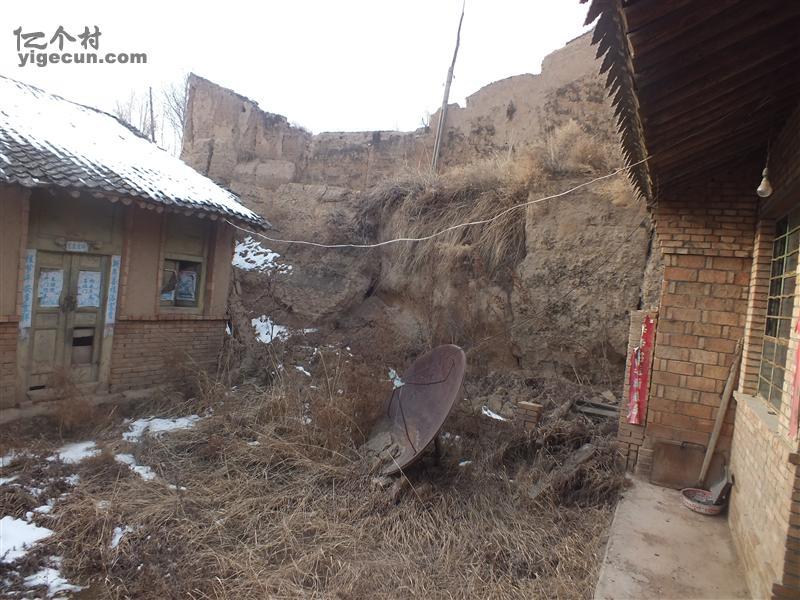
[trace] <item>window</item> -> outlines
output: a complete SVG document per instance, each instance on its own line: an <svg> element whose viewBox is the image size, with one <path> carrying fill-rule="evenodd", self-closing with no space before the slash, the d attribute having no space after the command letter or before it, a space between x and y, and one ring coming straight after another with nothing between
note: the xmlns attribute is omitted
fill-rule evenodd
<svg viewBox="0 0 800 600"><path fill-rule="evenodd" d="M772 257L768 297L767 314L758 387L758 395L769 402L776 408L780 409L788 345L791 333L791 326L800 243L800 209L797 209L776 223L776 229Z"/></svg>
<svg viewBox="0 0 800 600"><path fill-rule="evenodd" d="M161 297L161 306L198 307L200 282L202 270L202 263L193 261L166 259L163 268Z"/></svg>

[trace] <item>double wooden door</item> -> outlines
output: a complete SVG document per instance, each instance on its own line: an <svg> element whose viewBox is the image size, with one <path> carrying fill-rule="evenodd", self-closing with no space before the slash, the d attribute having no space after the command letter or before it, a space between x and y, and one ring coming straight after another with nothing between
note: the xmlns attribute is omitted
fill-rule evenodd
<svg viewBox="0 0 800 600"><path fill-rule="evenodd" d="M29 349L28 391L39 390L63 385L67 382L78 384L98 381L99 373L110 256L38 251L36 260Z"/></svg>

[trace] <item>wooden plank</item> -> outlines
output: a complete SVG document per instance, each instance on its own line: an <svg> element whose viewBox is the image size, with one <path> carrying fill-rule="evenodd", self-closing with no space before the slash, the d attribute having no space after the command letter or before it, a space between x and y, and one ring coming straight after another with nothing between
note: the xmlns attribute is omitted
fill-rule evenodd
<svg viewBox="0 0 800 600"><path fill-rule="evenodd" d="M764 138L769 137L770 133L775 134L782 125L782 116L792 107L797 105L800 91L800 84L796 84L792 89L795 93L761 104L751 98L747 104L737 105L722 118L714 119L714 115L723 112L723 108L695 115L692 119L676 119L670 124L666 124L658 128L644 127L650 153L660 153L662 159L665 152L676 150L684 153L688 149L714 144L716 140L729 137L752 123L754 119L768 127L764 134Z"/></svg>
<svg viewBox="0 0 800 600"><path fill-rule="evenodd" d="M738 374L741 360L742 346L741 338L737 343L736 349L722 396L720 405L717 411L714 426L708 446L706 451L698 480L698 487L702 489L711 463L711 459L714 453L726 415L729 403Z"/></svg>
<svg viewBox="0 0 800 600"><path fill-rule="evenodd" d="M735 147L745 142L766 143L770 133L776 131L786 119L796 103L793 98L777 106L771 105L763 112L754 114L746 113L736 113L710 128L697 130L693 133L687 130L685 137L664 137L647 143L652 157L651 164L663 167L678 162L691 162L695 156L702 159L709 150L717 148L724 149L731 145Z"/></svg>
<svg viewBox="0 0 800 600"><path fill-rule="evenodd" d="M711 25L692 30L687 34L681 33L668 47L649 52L635 46L636 51L633 62L637 77L644 80L656 78L664 78L673 73L685 70L696 64L704 64L717 60L718 56L729 52L731 47L743 40L755 40L762 36L772 36L771 31L785 26L800 14L800 2L782 11L774 11L766 10L761 3L753 3L749 9L742 7L737 8L734 19L716 19Z"/></svg>
<svg viewBox="0 0 800 600"><path fill-rule="evenodd" d="M676 73L674 77L645 79L634 75L640 102L645 105L668 99L667 105L685 101L691 98L702 99L702 95L721 86L738 75L760 69L764 64L769 68L776 68L785 62L795 59L800 48L797 27L794 21L790 27L784 27L767 38L744 39L724 52L711 55L708 61Z"/></svg>
<svg viewBox="0 0 800 600"><path fill-rule="evenodd" d="M623 8L630 33L656 22L657 20L677 11L683 11L695 4L694 0L640 0Z"/></svg>
<svg viewBox="0 0 800 600"><path fill-rule="evenodd" d="M675 11L647 26L628 32L628 38L634 49L634 57L644 54L671 52L676 45L678 49L682 49L691 42L692 34L695 30L714 29L726 20L729 14L722 14L735 6L734 12L748 12L748 5L740 6L742 0L715 0L711 2L696 2L692 5L682 10ZM758 7L763 9L763 3L757 2Z"/></svg>
<svg viewBox="0 0 800 600"><path fill-rule="evenodd" d="M707 115L709 121L713 121L712 111L718 111L720 106L731 107L744 104L752 98L756 92L770 95L783 94L783 90L800 82L800 56L795 60L776 69L765 72L758 71L747 73L746 77L738 78L727 85L706 95L701 101L694 103L686 103L671 107L671 109L654 112L642 112L643 123L648 131L654 126L673 123L686 115L697 113L703 113Z"/></svg>

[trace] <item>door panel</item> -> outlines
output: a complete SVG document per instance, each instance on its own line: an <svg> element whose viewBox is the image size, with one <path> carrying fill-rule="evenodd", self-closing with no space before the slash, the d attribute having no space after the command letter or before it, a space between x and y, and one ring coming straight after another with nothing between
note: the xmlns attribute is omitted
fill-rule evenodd
<svg viewBox="0 0 800 600"><path fill-rule="evenodd" d="M36 279L33 286L37 292L33 309L28 390L42 389L52 386L54 373L63 372L72 383L90 383L98 380L106 296L105 290L109 264L109 258L105 256L58 253L39 251L37 255Z"/></svg>
<svg viewBox="0 0 800 600"><path fill-rule="evenodd" d="M71 266L70 289L75 299L74 308L68 316L66 341L68 345L69 372L74 382L84 382L97 381L98 377L105 301L104 285L108 270L108 257L81 254L72 256Z"/></svg>
<svg viewBox="0 0 800 600"><path fill-rule="evenodd" d="M65 285L69 280L70 257L61 253L38 252L34 284L35 294L31 327L31 348L30 375L28 385L29 389L40 389L48 386L54 373L63 363L63 344L66 322L66 314L60 309L66 295Z"/></svg>

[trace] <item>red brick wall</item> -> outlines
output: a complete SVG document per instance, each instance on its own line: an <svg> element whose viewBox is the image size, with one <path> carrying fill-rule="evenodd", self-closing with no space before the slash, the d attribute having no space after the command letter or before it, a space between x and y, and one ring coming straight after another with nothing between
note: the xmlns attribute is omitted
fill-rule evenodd
<svg viewBox="0 0 800 600"><path fill-rule="evenodd" d="M172 320L120 321L115 326L111 363L110 386L112 392L149 387L162 384L175 383L177 378L184 373L184 369L195 370L201 369L213 371L224 339L225 321L221 320Z"/></svg>
<svg viewBox="0 0 800 600"><path fill-rule="evenodd" d="M16 353L18 329L18 322L0 322L0 408L13 406L15 402L16 368Z"/></svg>
<svg viewBox="0 0 800 600"><path fill-rule="evenodd" d="M723 180L709 182L704 186L685 191L679 198L661 198L654 216L656 230L665 264L653 367L646 434L648 438L707 444L737 341L744 334L757 205L751 182L736 183ZM732 431L732 409L718 445L721 450L729 447Z"/></svg>

